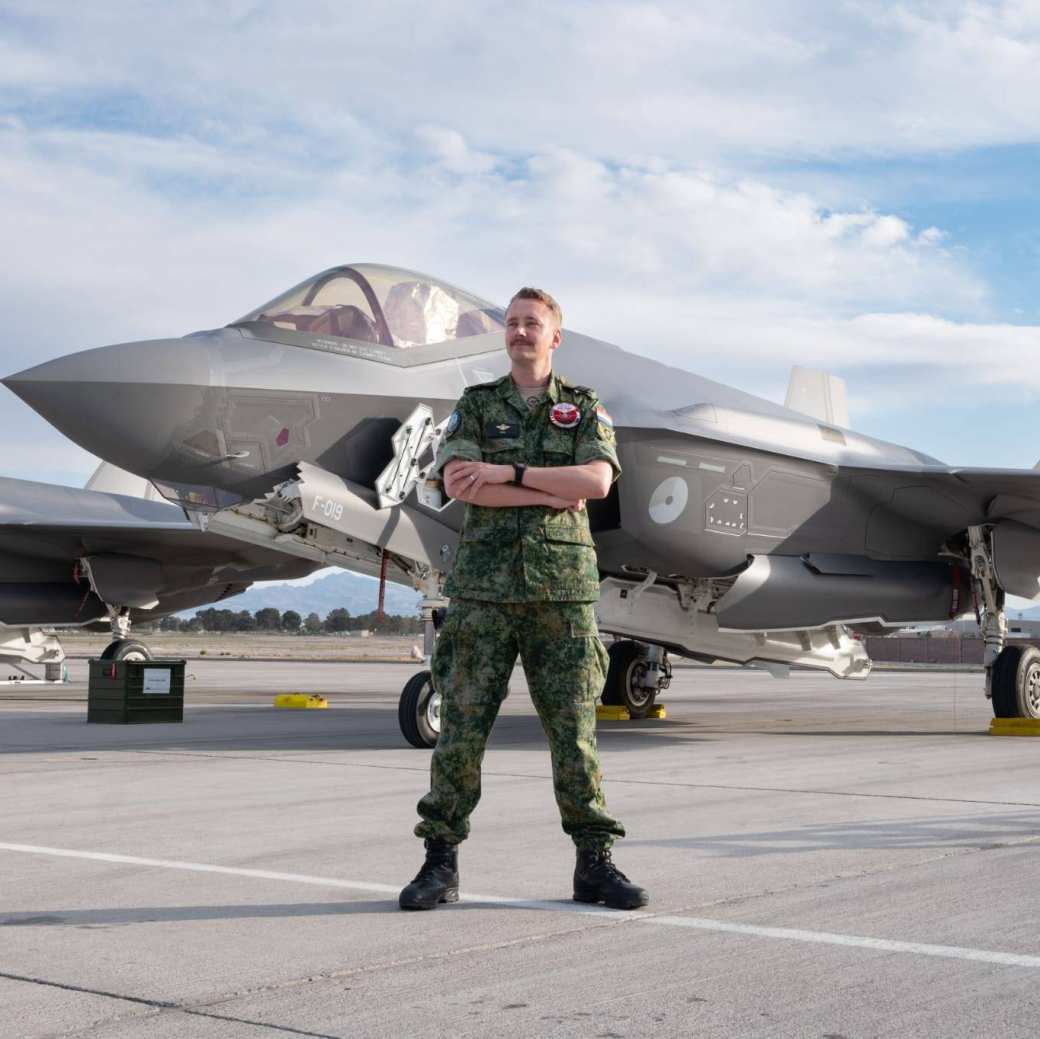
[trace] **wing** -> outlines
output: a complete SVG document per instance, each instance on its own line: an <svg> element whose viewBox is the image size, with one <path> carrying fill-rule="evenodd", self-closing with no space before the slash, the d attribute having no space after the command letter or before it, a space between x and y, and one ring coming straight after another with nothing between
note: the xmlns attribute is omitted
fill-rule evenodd
<svg viewBox="0 0 1040 1039"><path fill-rule="evenodd" d="M145 609L136 619L148 619L244 592L253 581L302 577L318 567L311 561L196 529L178 506L120 495L0 478L0 621L7 623L73 623L105 614L103 603Z"/></svg>
<svg viewBox="0 0 1040 1039"><path fill-rule="evenodd" d="M920 468L901 467L879 468L841 467L841 478L849 480L858 490L888 510L951 536L971 526L1004 521L1012 521L1040 531L1040 472L1033 470L924 467Z"/></svg>

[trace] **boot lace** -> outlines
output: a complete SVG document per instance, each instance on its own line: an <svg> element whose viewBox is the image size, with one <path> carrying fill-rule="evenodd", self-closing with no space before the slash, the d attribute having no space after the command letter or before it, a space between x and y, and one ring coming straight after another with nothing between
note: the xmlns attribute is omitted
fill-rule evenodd
<svg viewBox="0 0 1040 1039"><path fill-rule="evenodd" d="M598 856L598 861L595 867L606 876L628 883L630 883L629 879L616 865L612 860L611 849L604 849Z"/></svg>

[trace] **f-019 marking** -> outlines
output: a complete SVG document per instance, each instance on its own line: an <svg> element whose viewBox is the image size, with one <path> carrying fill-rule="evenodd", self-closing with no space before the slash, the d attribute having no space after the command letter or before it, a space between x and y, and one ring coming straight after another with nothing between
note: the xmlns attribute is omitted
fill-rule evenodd
<svg viewBox="0 0 1040 1039"><path fill-rule="evenodd" d="M343 518L344 510L343 504L320 494L315 494L311 511L334 521L338 521Z"/></svg>

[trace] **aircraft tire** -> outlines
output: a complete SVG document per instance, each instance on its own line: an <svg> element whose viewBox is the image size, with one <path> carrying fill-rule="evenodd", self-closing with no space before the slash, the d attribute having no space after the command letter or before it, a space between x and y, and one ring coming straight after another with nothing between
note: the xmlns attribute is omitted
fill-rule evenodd
<svg viewBox="0 0 1040 1039"><path fill-rule="evenodd" d="M152 659L152 653L146 644L138 640L128 639L116 639L109 643L102 652L100 659L107 660L129 660L136 661Z"/></svg>
<svg viewBox="0 0 1040 1039"><path fill-rule="evenodd" d="M399 701L398 719L401 732L410 745L419 749L429 749L435 746L440 732L440 697L432 687L431 672L427 670L415 674L405 685Z"/></svg>
<svg viewBox="0 0 1040 1039"><path fill-rule="evenodd" d="M609 667L601 700L605 705L625 706L631 718L646 718L653 707L657 690L640 687L636 683L647 668L638 642L628 640L612 643L608 650Z"/></svg>
<svg viewBox="0 0 1040 1039"><path fill-rule="evenodd" d="M1027 718L1040 718L1040 650L1035 646L1006 646L994 664L991 684L993 716L1000 718L1022 717Z"/></svg>

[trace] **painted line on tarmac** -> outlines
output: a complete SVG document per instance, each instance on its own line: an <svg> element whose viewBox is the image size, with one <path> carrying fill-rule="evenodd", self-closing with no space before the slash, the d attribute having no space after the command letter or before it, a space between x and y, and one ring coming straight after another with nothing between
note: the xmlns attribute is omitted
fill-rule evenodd
<svg viewBox="0 0 1040 1039"><path fill-rule="evenodd" d="M125 855L0 842L0 850L21 853L43 855L56 857L204 873L240 876L318 886L333 887L384 894L397 894L401 887L388 885L299 874L172 860L155 859Z"/></svg>
<svg viewBox="0 0 1040 1039"><path fill-rule="evenodd" d="M461 892L462 901L521 909L529 909L595 916L605 919L804 943L841 946L869 950L1040 969L1040 956L1004 952L974 948L903 941L792 928L772 927L714 919L610 910L597 906L547 900L528 900ZM397 896L400 886L302 874L141 857L109 853L0 842L0 851L223 875L237 876Z"/></svg>
<svg viewBox="0 0 1040 1039"><path fill-rule="evenodd" d="M636 920L668 926L808 943L834 945L888 952L1035 968L1040 967L1040 956L1034 956L963 947L911 942L788 928L771 927L708 919L678 916L636 916Z"/></svg>

